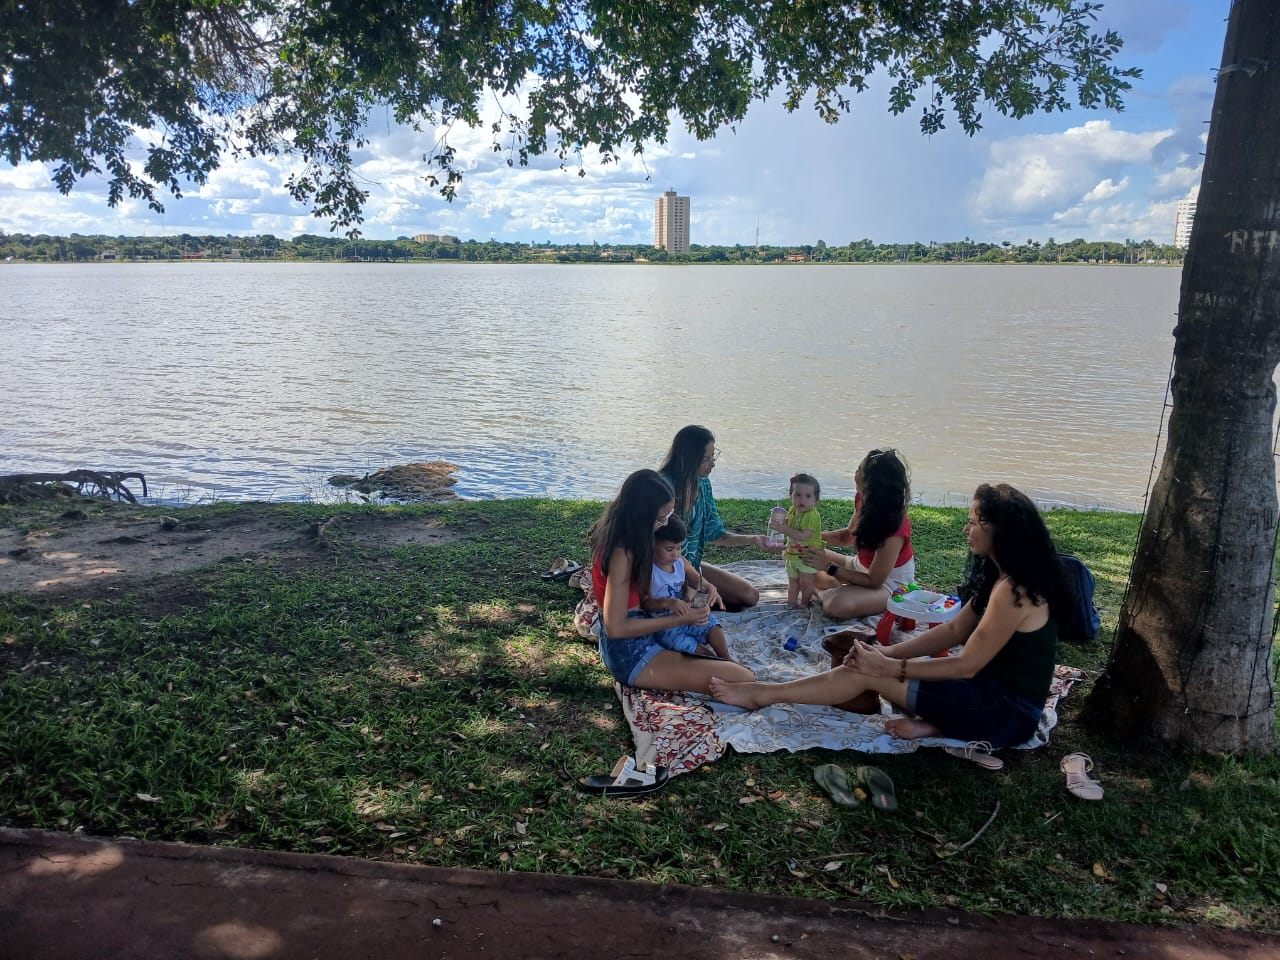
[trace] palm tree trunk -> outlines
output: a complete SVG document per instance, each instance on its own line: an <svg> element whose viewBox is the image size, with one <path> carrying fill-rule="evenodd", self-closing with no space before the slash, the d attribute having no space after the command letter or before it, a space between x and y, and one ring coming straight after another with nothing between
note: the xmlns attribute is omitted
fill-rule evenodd
<svg viewBox="0 0 1280 960"><path fill-rule="evenodd" d="M1280 6L1269 0L1235 0L1231 12L1211 124L1197 212L1183 274L1175 346L1168 444L1144 520L1112 656L1084 709L1087 724L1124 737L1148 737L1217 753L1270 753L1275 747L1275 696L1272 671L1272 632L1277 503L1273 434L1276 393L1273 379L1280 356Z"/></svg>

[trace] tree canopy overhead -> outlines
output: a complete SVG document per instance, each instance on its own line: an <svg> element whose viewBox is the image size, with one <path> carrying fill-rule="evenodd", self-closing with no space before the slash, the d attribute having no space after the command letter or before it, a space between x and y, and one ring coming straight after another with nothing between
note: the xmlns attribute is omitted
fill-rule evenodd
<svg viewBox="0 0 1280 960"><path fill-rule="evenodd" d="M888 79L891 112L919 109L921 130L935 133L952 118L970 135L980 128L986 106L1013 118L1074 105L1118 108L1137 71L1112 65L1122 40L1094 27L1097 4L1081 0L871 0L853 5L827 2L593 0L0 0L0 143L9 162L48 161L63 193L89 174L104 174L112 206L130 195L161 211L165 192L179 197L187 183L202 184L228 155L289 156L300 162L288 185L294 198L340 227L358 224L367 194L352 167L372 110L418 128L480 125L487 96L501 106L501 119L489 126L494 146L513 165L552 152L565 164L587 147L598 147L605 162L665 137L675 121L703 140L744 117L751 103L778 94L792 111L811 99L822 118L835 123L876 73ZM423 159L426 178L451 198L462 176L446 136Z"/></svg>

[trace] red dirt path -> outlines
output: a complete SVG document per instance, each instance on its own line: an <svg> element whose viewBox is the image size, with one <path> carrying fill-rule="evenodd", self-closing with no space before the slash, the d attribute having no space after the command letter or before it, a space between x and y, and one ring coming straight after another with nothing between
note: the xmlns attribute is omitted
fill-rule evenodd
<svg viewBox="0 0 1280 960"><path fill-rule="evenodd" d="M696 958L700 960L774 960L778 958L890 958L896 960L943 958L1109 957L1199 960L1280 958L1280 938L1211 928L1158 927L1005 917L993 918L954 912L889 912L864 904L760 896L591 878L449 870L323 856L88 838L55 833L0 828L0 957L16 960L203 958L234 960L357 960L458 960L542 958Z"/></svg>

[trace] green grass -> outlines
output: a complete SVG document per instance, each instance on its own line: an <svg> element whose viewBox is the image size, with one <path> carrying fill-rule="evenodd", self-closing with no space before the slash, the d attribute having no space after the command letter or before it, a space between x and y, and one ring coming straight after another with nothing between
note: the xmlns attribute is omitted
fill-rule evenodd
<svg viewBox="0 0 1280 960"><path fill-rule="evenodd" d="M904 810L896 817L834 807L811 779L815 765L868 763L868 757L817 750L797 754L729 755L640 802L603 801L576 791L577 776L602 771L631 747L629 731L597 653L573 634L570 614L578 592L535 576L559 555L585 559L585 534L602 507L595 503L525 500L393 508L381 512L438 519L463 536L450 543L389 549L336 537L309 557L224 562L87 600L0 596L0 820L8 825L223 845L303 851L451 867L607 876L780 894L1111 920L1196 921L1280 932L1280 758L1232 759L1139 749L1086 734L1073 721L1090 683L1076 687L1048 749L1011 755L996 775L934 752L872 759L893 776ZM1081 556L1097 575L1105 638L1092 648L1066 648L1062 659L1093 673L1102 666L1123 593L1139 518L1131 515L1058 511L1047 517L1061 548ZM964 564L963 509L912 508L920 580L953 587ZM183 518L265 511L285 529L336 513L379 514L380 507L222 504L188 511ZM1085 804L1067 795L1057 760L1076 748L1091 753L1107 792L1103 803ZM719 504L730 529L763 530L764 501L724 500ZM6 507L0 525L21 527L48 519ZM847 518L851 503L824 500L824 515ZM759 554L711 548L718 563Z"/></svg>

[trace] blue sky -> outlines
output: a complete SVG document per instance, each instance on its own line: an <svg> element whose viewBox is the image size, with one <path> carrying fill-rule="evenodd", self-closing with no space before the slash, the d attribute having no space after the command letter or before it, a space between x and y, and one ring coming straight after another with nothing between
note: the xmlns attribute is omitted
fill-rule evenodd
<svg viewBox="0 0 1280 960"><path fill-rule="evenodd" d="M936 241L970 238L991 242L1057 239L1172 241L1175 203L1197 190L1216 70L1220 62L1230 0L1109 0L1098 19L1127 39L1118 63L1143 69L1121 112L1079 110L1012 121L984 109L985 128L972 139L955 128L927 138L919 132L916 109L896 118L887 112L884 83L855 99L853 112L831 127L806 107L788 115L778 103L756 104L739 128L702 143L676 127L667 144L649 146L643 158L606 166L586 158L585 178L547 158L513 170L491 148L486 130L450 132L466 172L458 197L449 204L423 181L422 155L434 138L386 123L357 157L370 192L363 235L382 240L422 232L455 234L464 239L574 243L651 243L654 198L668 188L691 197L691 240L707 244L755 243L779 244ZM110 209L101 182L83 181L65 198L51 185L47 164L0 165L0 231L124 235L229 234L328 234L329 225L292 202L284 188L289 162L255 159L227 165L158 215L134 200Z"/></svg>

